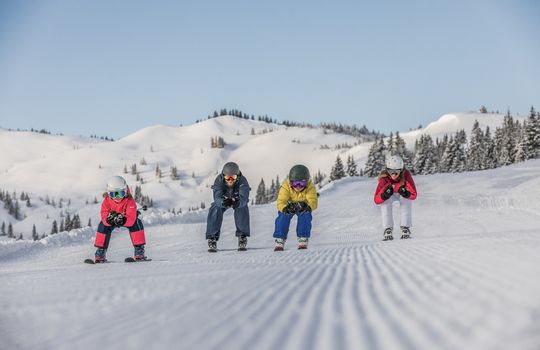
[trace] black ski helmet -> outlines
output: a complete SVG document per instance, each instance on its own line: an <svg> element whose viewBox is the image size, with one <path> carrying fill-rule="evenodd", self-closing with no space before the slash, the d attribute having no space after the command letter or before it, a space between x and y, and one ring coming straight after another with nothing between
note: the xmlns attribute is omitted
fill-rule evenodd
<svg viewBox="0 0 540 350"><path fill-rule="evenodd" d="M227 176L238 175L240 174L239 166L235 163L233 162L229 162L225 164L222 171L222 174Z"/></svg>
<svg viewBox="0 0 540 350"><path fill-rule="evenodd" d="M293 166L290 170L289 175L289 180L294 181L307 180L310 178L310 174L308 169L306 166L298 164L298 165Z"/></svg>

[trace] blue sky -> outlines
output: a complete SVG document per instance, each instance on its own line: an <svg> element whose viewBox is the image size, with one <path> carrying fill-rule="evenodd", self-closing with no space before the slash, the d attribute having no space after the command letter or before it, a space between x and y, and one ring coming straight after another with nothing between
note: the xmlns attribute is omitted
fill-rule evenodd
<svg viewBox="0 0 540 350"><path fill-rule="evenodd" d="M20 1L0 0L0 126L6 128L44 128L65 134L121 137L147 126L157 124L188 125L220 108L237 108L250 114L267 114L273 118L310 122L332 121L362 125L385 132L410 129L428 123L449 112L477 110L483 104L489 109L526 114L532 104L540 110L540 2L536 1L344 1L94 1Z"/></svg>

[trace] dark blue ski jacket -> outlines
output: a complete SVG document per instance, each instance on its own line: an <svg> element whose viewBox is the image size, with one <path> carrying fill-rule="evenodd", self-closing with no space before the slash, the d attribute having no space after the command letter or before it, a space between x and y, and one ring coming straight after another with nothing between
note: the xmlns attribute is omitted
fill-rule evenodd
<svg viewBox="0 0 540 350"><path fill-rule="evenodd" d="M222 173L216 177L216 178L212 187L213 191L214 204L219 207L223 207L223 199L227 197L234 198L239 201L239 207L244 207L248 205L249 201L249 195L250 189L249 184L246 178L240 174L232 187L228 187L224 179Z"/></svg>

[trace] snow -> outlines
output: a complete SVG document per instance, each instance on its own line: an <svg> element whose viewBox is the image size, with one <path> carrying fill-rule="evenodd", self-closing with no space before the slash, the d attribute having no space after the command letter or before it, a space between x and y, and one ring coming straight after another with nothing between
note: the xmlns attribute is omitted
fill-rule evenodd
<svg viewBox="0 0 540 350"><path fill-rule="evenodd" d="M133 253L127 230L114 231L108 256L112 263L101 265L82 264L83 259L93 255L93 231L89 228L59 234L38 242L14 241L0 243L0 337L3 349L93 349L97 348L165 349L540 349L540 201L540 159L511 166L482 172L415 176L419 195L413 206L413 239L381 242L380 211L373 203L374 179L350 178L333 183L321 190L319 209L314 212L313 232L308 251L295 250L294 219L285 252L273 253L273 224L276 214L275 204L250 207L252 231L247 252L237 252L232 211L226 212L218 254L207 253L205 239L206 211L175 215L155 211L143 213L147 236L147 253L154 261L131 264L123 263L123 258Z"/></svg>

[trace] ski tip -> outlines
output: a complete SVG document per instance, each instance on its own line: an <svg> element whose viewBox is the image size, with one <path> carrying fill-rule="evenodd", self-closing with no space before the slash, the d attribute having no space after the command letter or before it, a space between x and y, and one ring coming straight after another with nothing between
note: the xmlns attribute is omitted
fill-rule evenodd
<svg viewBox="0 0 540 350"><path fill-rule="evenodd" d="M91 264L95 264L94 260L92 259L86 259L85 258L84 263Z"/></svg>
<svg viewBox="0 0 540 350"><path fill-rule="evenodd" d="M217 249L208 249L208 252L211 253L216 253L217 251Z"/></svg>

